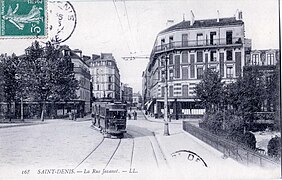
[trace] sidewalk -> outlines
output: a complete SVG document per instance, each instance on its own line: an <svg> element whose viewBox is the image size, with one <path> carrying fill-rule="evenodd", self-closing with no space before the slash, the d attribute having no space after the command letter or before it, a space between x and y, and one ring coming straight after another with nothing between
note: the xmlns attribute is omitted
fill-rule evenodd
<svg viewBox="0 0 282 180"><path fill-rule="evenodd" d="M187 179L227 179L225 178L234 179L258 179L263 177L264 179L275 178L280 177L280 168L274 169L265 169L258 167L249 167L241 164L234 160L230 158L223 158L223 154L207 144L188 133L183 130L181 124L172 124L169 126L170 136L163 136L164 130L160 129L154 132L156 138L160 146L166 160L172 172L169 172L176 175L172 177L179 177ZM205 167L201 159L206 163L208 167Z"/></svg>
<svg viewBox="0 0 282 180"><path fill-rule="evenodd" d="M189 121L191 123L196 125L197 127L200 120L199 118L190 118L188 119L182 119L174 120L176 119L171 119L171 123L170 121L169 124L182 124L182 121ZM142 111L143 114L146 119L147 120L151 122L165 123L164 122L164 118L155 118L149 115L145 115L144 111Z"/></svg>
<svg viewBox="0 0 282 180"><path fill-rule="evenodd" d="M72 121L77 122L86 121L90 121L91 119L91 115L88 115L82 118L78 118L74 121L75 120L69 120L68 118L56 119L46 119L43 121L42 121L39 119L24 119L24 122L21 122L21 121L17 119L18 120L12 120L12 122L6 121L8 122L1 122L0 124L0 128L7 128L23 126L28 126L35 125L46 124L55 122L60 121Z"/></svg>

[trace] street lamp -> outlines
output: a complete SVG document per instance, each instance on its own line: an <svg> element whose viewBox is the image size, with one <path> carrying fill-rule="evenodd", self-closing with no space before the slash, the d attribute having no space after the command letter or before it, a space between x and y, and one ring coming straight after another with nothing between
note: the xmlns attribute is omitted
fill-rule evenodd
<svg viewBox="0 0 282 180"><path fill-rule="evenodd" d="M168 57L166 53L165 58L165 80L164 97L164 136L168 136L170 135L169 132L168 115L168 107L167 109L168 105L168 81L167 83L168 75L168 69L167 65L168 61ZM166 52L166 47L165 50Z"/></svg>

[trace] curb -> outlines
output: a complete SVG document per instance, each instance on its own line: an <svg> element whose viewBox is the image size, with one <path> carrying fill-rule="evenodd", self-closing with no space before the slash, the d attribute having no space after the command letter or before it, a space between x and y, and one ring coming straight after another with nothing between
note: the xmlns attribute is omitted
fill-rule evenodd
<svg viewBox="0 0 282 180"><path fill-rule="evenodd" d="M72 120L75 122L80 122L87 121L91 121L93 119L89 118L83 119L84 118L80 119Z"/></svg>
<svg viewBox="0 0 282 180"><path fill-rule="evenodd" d="M159 123L164 123L164 121L152 120L148 119L146 115L145 115L143 111L141 111L146 120L150 122ZM169 124L182 124L182 122L169 122ZM181 121L183 120L178 120Z"/></svg>
<svg viewBox="0 0 282 180"><path fill-rule="evenodd" d="M45 122L34 123L30 122L32 123L27 123L12 125L13 124L5 126L0 126L0 130L2 128L10 128L15 127L28 126L37 125L44 124L48 124Z"/></svg>

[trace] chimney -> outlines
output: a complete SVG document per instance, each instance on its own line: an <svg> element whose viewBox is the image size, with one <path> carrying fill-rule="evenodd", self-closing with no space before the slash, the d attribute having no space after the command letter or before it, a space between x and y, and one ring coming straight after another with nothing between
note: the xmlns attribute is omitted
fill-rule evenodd
<svg viewBox="0 0 282 180"><path fill-rule="evenodd" d="M191 15L190 26L194 26L193 25L195 21L195 17L193 11L191 9Z"/></svg>
<svg viewBox="0 0 282 180"><path fill-rule="evenodd" d="M242 11L239 11L237 8L235 15L236 20L242 20L243 16L242 18Z"/></svg>
<svg viewBox="0 0 282 180"><path fill-rule="evenodd" d="M173 25L174 24L174 20L167 20L166 25L166 27L169 27Z"/></svg>
<svg viewBox="0 0 282 180"><path fill-rule="evenodd" d="M217 10L217 22L219 22L219 18L220 14L219 16L219 10Z"/></svg>
<svg viewBox="0 0 282 180"><path fill-rule="evenodd" d="M239 11L238 15L238 19L241 20L243 19L242 15L242 11Z"/></svg>

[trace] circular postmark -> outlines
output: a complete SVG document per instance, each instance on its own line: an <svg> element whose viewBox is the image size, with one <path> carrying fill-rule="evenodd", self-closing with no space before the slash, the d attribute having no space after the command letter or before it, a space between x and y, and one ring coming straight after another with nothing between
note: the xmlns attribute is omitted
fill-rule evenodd
<svg viewBox="0 0 282 180"><path fill-rule="evenodd" d="M208 166L204 160L197 154L194 152L187 150L180 150L178 151L177 151L171 154L171 156L175 159L179 158L187 162L193 162L199 164L200 164L205 167L209 167Z"/></svg>
<svg viewBox="0 0 282 180"><path fill-rule="evenodd" d="M51 42L59 43L64 42L70 38L74 31L76 27L77 19L75 10L71 3L67 1L52 1L54 2L49 2L49 38Z"/></svg>

